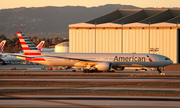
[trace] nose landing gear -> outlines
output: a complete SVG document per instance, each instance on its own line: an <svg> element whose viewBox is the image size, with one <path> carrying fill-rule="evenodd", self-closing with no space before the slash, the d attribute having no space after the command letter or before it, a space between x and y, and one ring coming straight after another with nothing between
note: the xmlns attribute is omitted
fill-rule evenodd
<svg viewBox="0 0 180 108"><path fill-rule="evenodd" d="M157 68L158 73L160 74L161 73L161 69L159 68Z"/></svg>
<svg viewBox="0 0 180 108"><path fill-rule="evenodd" d="M163 67L157 67L157 70L160 75L162 73Z"/></svg>

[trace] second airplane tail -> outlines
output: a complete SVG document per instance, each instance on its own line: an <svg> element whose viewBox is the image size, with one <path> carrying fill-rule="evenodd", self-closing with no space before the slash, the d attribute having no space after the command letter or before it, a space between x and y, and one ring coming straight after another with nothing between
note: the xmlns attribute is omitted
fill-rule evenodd
<svg viewBox="0 0 180 108"><path fill-rule="evenodd" d="M0 52L2 52L4 48L6 41L7 40L3 40L0 44Z"/></svg>
<svg viewBox="0 0 180 108"><path fill-rule="evenodd" d="M37 46L37 49L40 51L42 51L42 49L44 45L45 41L41 41Z"/></svg>

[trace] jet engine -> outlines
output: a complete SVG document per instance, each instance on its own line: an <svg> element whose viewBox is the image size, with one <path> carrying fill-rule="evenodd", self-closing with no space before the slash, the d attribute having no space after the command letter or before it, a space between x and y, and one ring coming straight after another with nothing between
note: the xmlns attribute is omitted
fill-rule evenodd
<svg viewBox="0 0 180 108"><path fill-rule="evenodd" d="M108 62L101 62L103 63L99 63L94 67L98 69L96 70L103 71L110 71L112 67L112 63Z"/></svg>

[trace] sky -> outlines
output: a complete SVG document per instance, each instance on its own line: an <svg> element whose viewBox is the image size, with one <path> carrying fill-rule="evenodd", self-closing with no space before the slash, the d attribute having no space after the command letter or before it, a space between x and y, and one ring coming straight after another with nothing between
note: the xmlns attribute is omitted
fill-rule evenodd
<svg viewBox="0 0 180 108"><path fill-rule="evenodd" d="M148 7L159 7L157 8L164 7L170 8L173 7L180 7L180 0L0 0L0 9L7 9L12 8L25 7L29 8L30 7L36 7L53 6L59 6L57 7L66 6L82 6L91 7L103 5L108 4L115 4L128 5L132 5L143 8Z"/></svg>

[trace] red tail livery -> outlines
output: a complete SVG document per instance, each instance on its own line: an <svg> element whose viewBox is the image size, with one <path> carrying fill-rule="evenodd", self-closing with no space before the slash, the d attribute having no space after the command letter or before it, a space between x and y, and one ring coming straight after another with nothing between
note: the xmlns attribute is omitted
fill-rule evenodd
<svg viewBox="0 0 180 108"><path fill-rule="evenodd" d="M42 41L38 44L37 49L40 51L42 51L42 49L44 45L44 42L46 41Z"/></svg>
<svg viewBox="0 0 180 108"><path fill-rule="evenodd" d="M40 57L41 53L40 52L36 47L27 37L28 36L24 36L26 35L22 32L20 31L17 31L17 34L21 44L22 48L24 52L24 55L33 55L34 57L34 55L38 56L39 55Z"/></svg>
<svg viewBox="0 0 180 108"><path fill-rule="evenodd" d="M4 48L6 41L7 40L3 40L0 44L0 52L2 52Z"/></svg>

